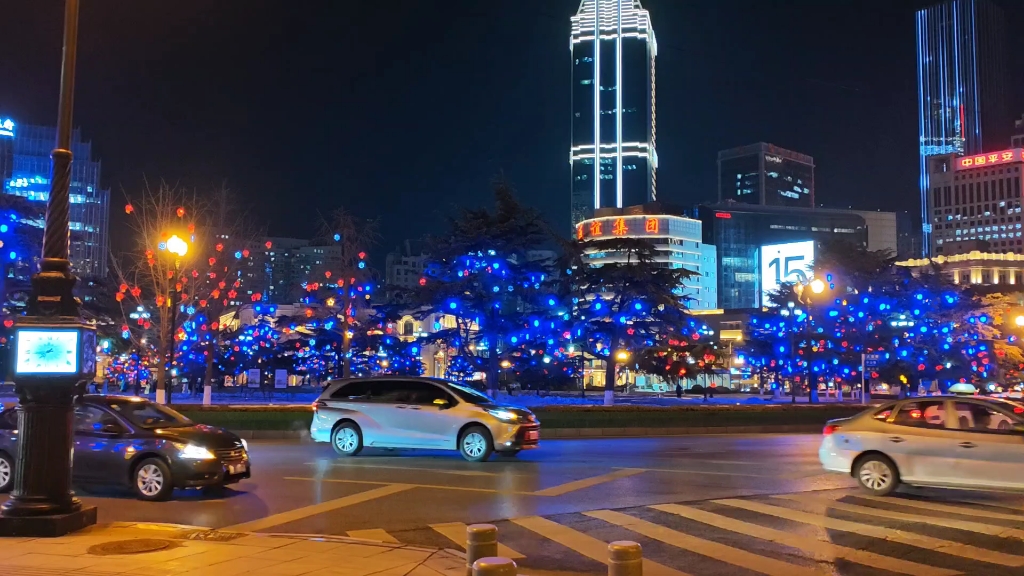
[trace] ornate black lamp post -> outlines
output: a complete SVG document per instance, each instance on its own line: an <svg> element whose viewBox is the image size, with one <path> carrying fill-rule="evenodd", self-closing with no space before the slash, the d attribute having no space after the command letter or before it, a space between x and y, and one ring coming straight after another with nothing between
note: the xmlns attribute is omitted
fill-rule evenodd
<svg viewBox="0 0 1024 576"><path fill-rule="evenodd" d="M18 430L19 441L12 497L0 509L0 536L59 536L96 523L96 507L84 507L71 491L71 470L73 446L73 398L84 378L91 378L95 371L95 331L82 322L72 290L76 280L69 267L69 212L72 153L70 149L78 20L78 0L66 0L63 62L56 148L52 153L51 189L46 210L41 269L32 279L32 290L27 314L15 326L14 379L20 402Z"/></svg>

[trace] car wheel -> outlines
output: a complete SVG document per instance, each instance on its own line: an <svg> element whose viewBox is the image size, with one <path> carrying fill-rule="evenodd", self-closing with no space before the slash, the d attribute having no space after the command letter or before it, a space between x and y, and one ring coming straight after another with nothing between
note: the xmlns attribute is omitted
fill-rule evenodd
<svg viewBox="0 0 1024 576"><path fill-rule="evenodd" d="M488 430L481 426L472 426L464 431L459 441L459 448L460 452L465 459L472 462L479 462L486 461L491 455L493 451L493 444L491 436Z"/></svg>
<svg viewBox="0 0 1024 576"><path fill-rule="evenodd" d="M7 454L0 451L0 493L5 493L10 491L13 486L14 478L14 460Z"/></svg>
<svg viewBox="0 0 1024 576"><path fill-rule="evenodd" d="M900 483L898 471L894 463L887 457L880 455L870 455L859 461L855 474L857 480L862 489L876 496L886 496L893 492Z"/></svg>
<svg viewBox="0 0 1024 576"><path fill-rule="evenodd" d="M336 427L332 433L332 445L337 454L344 456L355 456L362 450L363 446L361 432L358 426L352 422L345 422Z"/></svg>
<svg viewBox="0 0 1024 576"><path fill-rule="evenodd" d="M161 501L169 499L173 491L173 484L170 470L162 460L155 458L147 458L138 464L135 470L133 478L133 489L138 499L146 501Z"/></svg>

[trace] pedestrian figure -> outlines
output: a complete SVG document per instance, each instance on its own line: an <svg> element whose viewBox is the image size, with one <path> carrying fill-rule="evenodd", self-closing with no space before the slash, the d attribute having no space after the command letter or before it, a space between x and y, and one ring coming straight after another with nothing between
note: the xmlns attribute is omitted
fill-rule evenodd
<svg viewBox="0 0 1024 576"><path fill-rule="evenodd" d="M677 399L681 399L683 393L683 389L680 383L678 381L675 388Z"/></svg>

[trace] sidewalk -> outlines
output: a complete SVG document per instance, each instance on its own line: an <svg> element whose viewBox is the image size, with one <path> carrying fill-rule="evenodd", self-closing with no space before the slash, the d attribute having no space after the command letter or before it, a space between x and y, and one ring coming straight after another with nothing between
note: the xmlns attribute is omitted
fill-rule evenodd
<svg viewBox="0 0 1024 576"><path fill-rule="evenodd" d="M292 535L283 536L212 531L204 528L162 524L113 523L95 526L72 535L53 539L0 538L0 572L6 576L54 576L67 574L85 576L141 575L150 576L230 576L242 574L252 576L465 576L465 558L452 551L377 542L347 538Z"/></svg>

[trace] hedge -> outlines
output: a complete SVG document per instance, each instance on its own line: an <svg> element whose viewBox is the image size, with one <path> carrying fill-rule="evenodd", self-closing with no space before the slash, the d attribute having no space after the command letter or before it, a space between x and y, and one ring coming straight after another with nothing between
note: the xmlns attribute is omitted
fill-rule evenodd
<svg viewBox="0 0 1024 576"><path fill-rule="evenodd" d="M533 410L544 428L556 429L575 428L639 428L716 427L754 425L822 425L829 419L852 416L864 409L860 406L831 404L815 406L800 405L665 407L633 406L557 406L539 407ZM311 406L183 406L178 410L196 422L238 430L309 430L312 415Z"/></svg>

